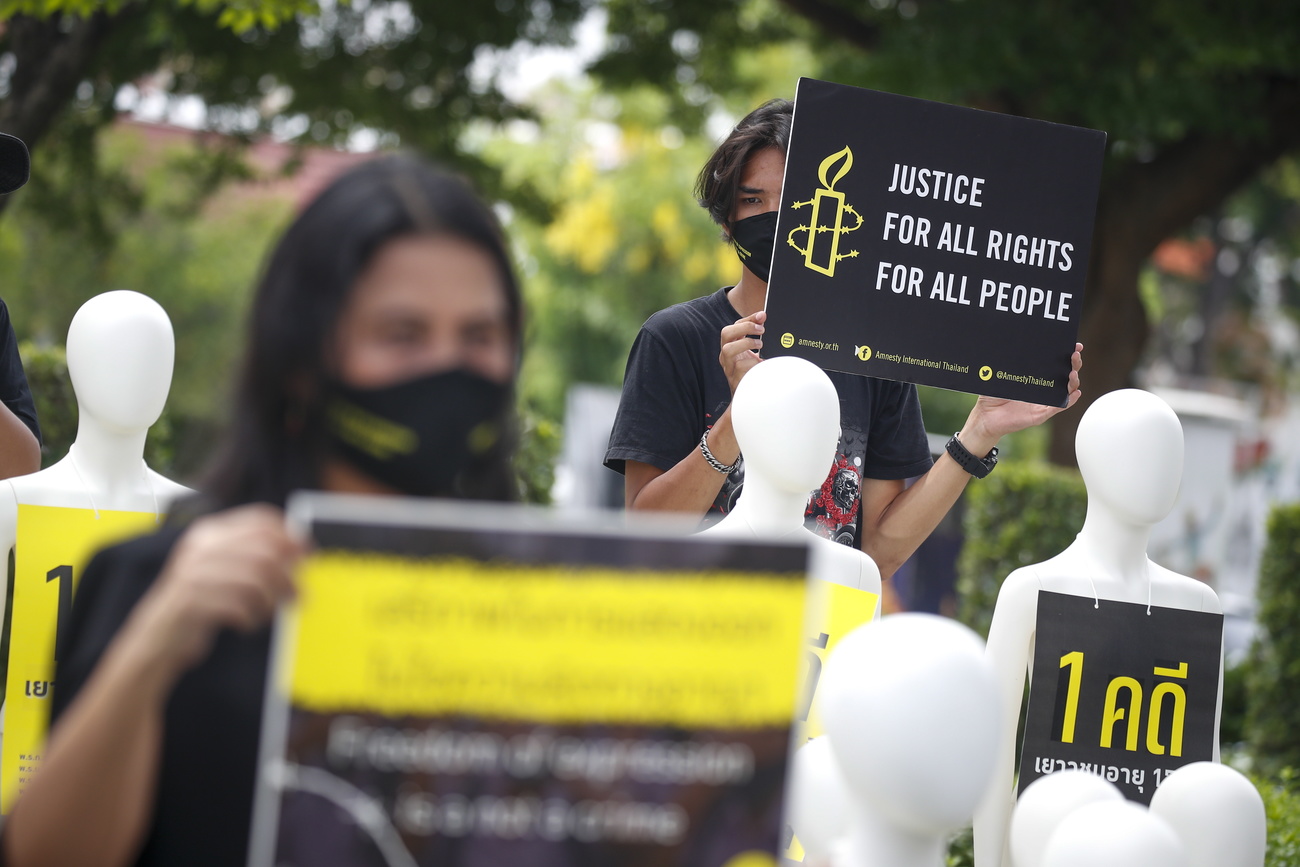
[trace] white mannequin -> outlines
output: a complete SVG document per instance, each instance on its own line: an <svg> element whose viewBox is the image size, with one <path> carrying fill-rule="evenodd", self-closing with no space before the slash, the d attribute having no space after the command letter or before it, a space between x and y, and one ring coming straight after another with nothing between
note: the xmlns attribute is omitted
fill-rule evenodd
<svg viewBox="0 0 1300 867"><path fill-rule="evenodd" d="M142 460L147 430L160 417L170 387L174 357L174 336L169 318L159 303L139 293L121 290L95 296L82 305L69 326L66 347L68 369L78 404L78 431L67 456L45 470L6 481L0 488L0 552L13 549L18 504L144 512L165 512L171 501L190 490L149 469Z"/></svg>
<svg viewBox="0 0 1300 867"><path fill-rule="evenodd" d="M78 402L78 432L67 456L45 470L5 481L0 487L0 557L16 549L20 506L58 507L92 512L95 525L117 532L124 513L146 513L157 521L172 501L189 490L150 470L142 460L147 430L160 416L170 387L174 353L174 339L170 321L158 302L133 291L112 291L89 299L76 313L69 328L66 347L68 370ZM0 723L11 737L3 753L4 809L10 808L17 750L36 747L40 724L33 721L34 700L23 697L21 705L7 702ZM39 670L38 679L47 679L52 672L53 656L42 662L43 651L23 650L15 643L10 658L9 686ZM69 565L76 561L71 549L80 550L95 538L108 539L68 525ZM109 513L103 525L98 524L102 512ZM36 705L42 702L41 693L34 691ZM17 552L22 573L22 553Z"/></svg>
<svg viewBox="0 0 1300 867"><path fill-rule="evenodd" d="M820 579L880 595L881 577L875 562L863 552L818 536L803 524L809 493L823 483L834 460L840 432L839 397L827 375L809 361L788 356L768 359L748 372L737 388L730 407L734 432L745 460L745 485L733 511L706 532L769 539L804 537L811 546L811 574Z"/></svg>
<svg viewBox="0 0 1300 867"><path fill-rule="evenodd" d="M1184 847L1174 832L1166 823L1139 804L1121 800L1098 802L1085 805L1064 818L1047 843L1042 862L1043 867L1179 867L1188 867L1189 863Z"/></svg>
<svg viewBox="0 0 1300 867"><path fill-rule="evenodd" d="M954 621L929 614L897 614L866 625L848 634L831 653L818 691L823 720L831 746L852 795L849 833L843 845L835 850L834 867L941 867L949 833L965 825L987 785L1001 721L994 674L975 633Z"/></svg>
<svg viewBox="0 0 1300 867"><path fill-rule="evenodd" d="M975 815L974 834L976 867L1005 867L1008 863L1005 843L1014 797L1012 783L1016 729L1026 676L1034 645L1039 591L1221 614L1219 600L1207 585L1165 569L1146 558L1146 547L1151 528L1171 511L1179 491L1183 459L1183 432L1174 411L1154 394L1128 388L1104 395L1084 414L1076 434L1076 456L1089 496L1084 527L1071 545L1055 558L1013 571L1001 588L990 629L986 653L997 672L1003 717L1008 722L1001 735L997 766L988 795ZM1218 759L1218 715L1222 694L1222 673L1216 710L1214 756Z"/></svg>
<svg viewBox="0 0 1300 867"><path fill-rule="evenodd" d="M1264 803L1258 791L1244 775L1225 765L1211 762L1195 762L1177 769L1163 781L1151 800L1150 811L1167 822L1182 841L1188 854L1188 867L1263 867L1266 852L1267 828Z"/></svg>
<svg viewBox="0 0 1300 867"><path fill-rule="evenodd" d="M810 740L796 751L792 763L788 799L788 818L805 851L803 863L809 867L821 867L828 864L834 844L848 833L851 795L827 737L823 735Z"/></svg>
<svg viewBox="0 0 1300 867"><path fill-rule="evenodd" d="M1065 818L1085 804L1106 801L1122 802L1125 798L1118 788L1098 775L1087 771L1068 769L1039 778L1029 785L1016 803L1010 827L1009 844L1013 867L1042 867L1044 850L1051 835Z"/></svg>

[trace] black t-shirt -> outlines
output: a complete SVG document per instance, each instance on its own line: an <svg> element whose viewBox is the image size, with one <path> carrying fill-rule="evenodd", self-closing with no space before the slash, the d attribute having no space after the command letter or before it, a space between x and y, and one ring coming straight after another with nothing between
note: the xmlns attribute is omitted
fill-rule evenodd
<svg viewBox="0 0 1300 867"><path fill-rule="evenodd" d="M41 437L35 408L18 350L17 342L7 307L0 299L0 366L0 399L32 432L39 442Z"/></svg>
<svg viewBox="0 0 1300 867"><path fill-rule="evenodd" d="M247 861L263 697L270 643L268 629L249 634L221 631L208 657L180 678L166 705L164 738L153 814L137 864L238 867ZM156 579L181 530L172 528L106 549L95 556L84 571L59 649L52 708L53 720L59 718L86 683L105 650L134 607Z"/></svg>
<svg viewBox="0 0 1300 867"><path fill-rule="evenodd" d="M668 471L697 447L701 436L728 407L732 394L718 359L721 329L743 317L730 305L726 289L669 308L653 315L643 326L634 343L627 364L621 399L604 465L623 473L627 459L639 461ZM932 463L914 385L828 371L840 398L842 431L835 464L822 488L812 493L807 510L808 526L825 537L857 547L861 479L900 480L923 474ZM726 480L704 520L713 524L732 508L743 484L743 465Z"/></svg>

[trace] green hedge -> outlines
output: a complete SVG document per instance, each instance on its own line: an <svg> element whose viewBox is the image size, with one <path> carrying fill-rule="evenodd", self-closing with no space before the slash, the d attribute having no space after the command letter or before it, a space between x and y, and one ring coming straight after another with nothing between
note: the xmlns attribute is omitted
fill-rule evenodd
<svg viewBox="0 0 1300 867"><path fill-rule="evenodd" d="M1295 789L1297 781L1293 772L1284 768L1276 782L1252 775L1252 780L1260 792L1265 804L1268 838L1265 867L1300 867L1300 796Z"/></svg>
<svg viewBox="0 0 1300 867"><path fill-rule="evenodd" d="M76 399L69 379L64 348L60 346L40 346L26 340L20 344L20 355L33 398L42 434L42 469L63 458L75 436L78 417Z"/></svg>
<svg viewBox="0 0 1300 867"><path fill-rule="evenodd" d="M1300 768L1300 504L1274 507L1269 519L1266 544L1261 564L1257 590L1259 634L1251 653L1247 673L1246 739L1259 769L1273 773L1283 767Z"/></svg>
<svg viewBox="0 0 1300 867"><path fill-rule="evenodd" d="M1002 463L990 476L968 485L963 529L965 539L958 563L958 618L986 637L1000 585L1014 569L1052 557L1066 548L1081 529L1086 509L1086 491L1078 472L1038 463Z"/></svg>

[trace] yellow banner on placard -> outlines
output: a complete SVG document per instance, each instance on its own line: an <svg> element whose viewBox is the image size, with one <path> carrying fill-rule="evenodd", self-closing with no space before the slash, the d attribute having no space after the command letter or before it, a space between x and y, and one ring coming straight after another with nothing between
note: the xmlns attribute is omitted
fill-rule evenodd
<svg viewBox="0 0 1300 867"><path fill-rule="evenodd" d="M55 642L60 623L66 622L74 590L89 559L98 549L155 527L155 513L98 510L98 518L93 510L18 504L16 528L14 588L12 605L10 648L6 684L3 740L0 749L0 813L9 814L16 798L39 763L48 725L55 664Z"/></svg>
<svg viewBox="0 0 1300 867"><path fill-rule="evenodd" d="M878 594L829 582L813 581L810 593L818 624L808 650L808 662L801 687L803 719L796 720L796 744L801 745L824 732L816 699L816 691L822 669L830 653L843 637L857 627L870 622L875 616L879 599ZM805 853L796 835L783 855L787 861L802 862Z"/></svg>
<svg viewBox="0 0 1300 867"><path fill-rule="evenodd" d="M491 563L459 559L415 559L386 555L322 551L310 556L300 574L300 593L289 623L293 636L287 690L294 705L314 711L370 710L391 715L463 715L558 724L579 722L721 728L789 726L796 697L806 585L803 576Z"/></svg>
<svg viewBox="0 0 1300 867"><path fill-rule="evenodd" d="M809 648L809 660L803 694L807 697L806 718L797 722L798 738L795 743L802 743L824 733L815 695L820 672L830 653L842 638L854 629L873 620L878 606L879 594L828 582L813 581L811 592L814 596L813 605L821 604L820 627L814 629Z"/></svg>

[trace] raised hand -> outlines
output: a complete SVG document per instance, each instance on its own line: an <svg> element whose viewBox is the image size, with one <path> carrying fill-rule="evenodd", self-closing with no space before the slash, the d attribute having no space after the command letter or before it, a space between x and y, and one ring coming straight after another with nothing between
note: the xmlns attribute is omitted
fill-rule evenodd
<svg viewBox="0 0 1300 867"><path fill-rule="evenodd" d="M994 442L1003 436L1043 423L1058 413L1074 405L1080 397L1080 372L1082 365L1082 344L1077 343L1071 358L1071 370L1068 381L1068 397L1065 407L1053 407L999 398L979 396L967 425L976 424L980 440L990 439ZM973 443L967 446L974 450Z"/></svg>
<svg viewBox="0 0 1300 867"><path fill-rule="evenodd" d="M278 604L294 594L294 570L304 551L304 545L288 534L281 509L256 503L197 519L181 536L153 587L143 598L133 618L132 637L142 644L147 656L165 664L176 675L205 657L218 631L225 627L249 632L268 623Z"/></svg>
<svg viewBox="0 0 1300 867"><path fill-rule="evenodd" d="M766 312L760 310L722 329L720 340L721 348L719 360L733 395L739 383L746 372L761 361L757 353L762 347L762 335L765 329Z"/></svg>

